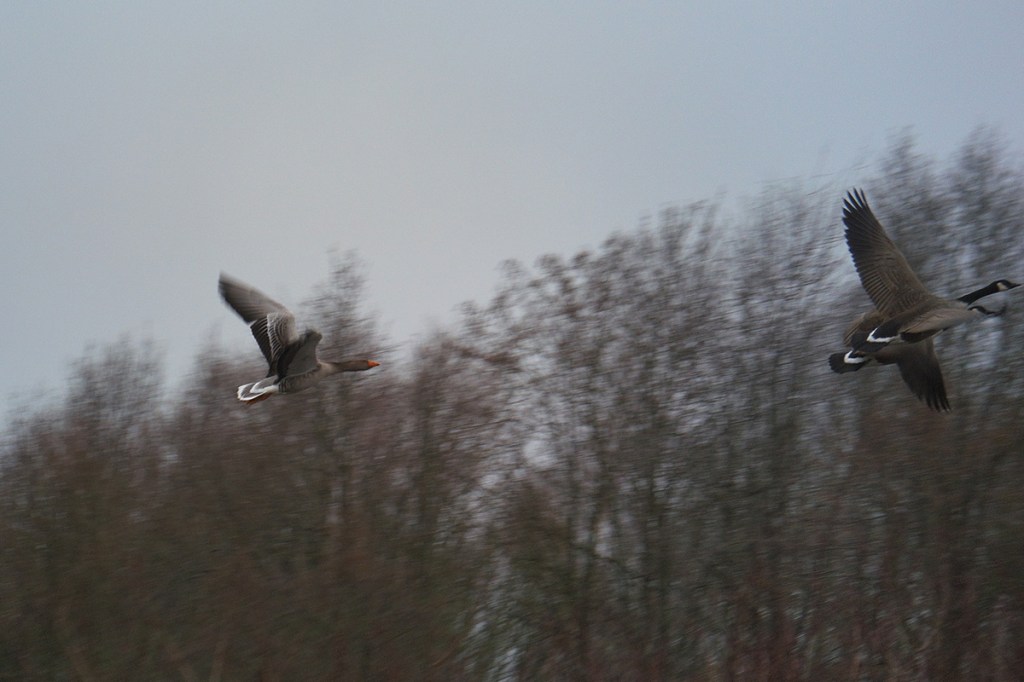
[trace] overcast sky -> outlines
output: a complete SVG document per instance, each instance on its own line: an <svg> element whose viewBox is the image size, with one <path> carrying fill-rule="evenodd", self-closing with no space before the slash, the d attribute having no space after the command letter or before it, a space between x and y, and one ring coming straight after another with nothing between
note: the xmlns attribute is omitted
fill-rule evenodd
<svg viewBox="0 0 1024 682"><path fill-rule="evenodd" d="M719 196L748 197L776 179L825 176L856 184L860 168L873 165L894 134L911 126L921 150L944 158L980 123L996 127L1017 150L1024 139L1024 2L550 2L177 2L0 2L0 311L5 322L0 365L8 410L42 391L57 391L72 359L123 334L151 337L163 348L169 370L180 374L211 336L261 361L247 330L218 299L216 277L224 270L297 307L327 275L331 251L355 250L367 266L367 302L394 343L409 345L433 323L447 324L460 301L489 299L504 258L532 261L544 252L571 254L668 206Z"/></svg>

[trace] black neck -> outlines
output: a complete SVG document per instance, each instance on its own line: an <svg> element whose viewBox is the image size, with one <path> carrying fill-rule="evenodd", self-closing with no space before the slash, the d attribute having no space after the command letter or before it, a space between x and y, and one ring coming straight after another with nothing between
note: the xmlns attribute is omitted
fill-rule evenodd
<svg viewBox="0 0 1024 682"><path fill-rule="evenodd" d="M984 297L991 295L1000 291L998 282L993 282L985 287L961 296L958 300L969 305L978 300Z"/></svg>

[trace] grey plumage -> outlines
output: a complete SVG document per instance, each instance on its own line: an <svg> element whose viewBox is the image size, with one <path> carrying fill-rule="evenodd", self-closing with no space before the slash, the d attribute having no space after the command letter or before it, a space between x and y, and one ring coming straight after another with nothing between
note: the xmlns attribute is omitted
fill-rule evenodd
<svg viewBox="0 0 1024 682"><path fill-rule="evenodd" d="M268 371L265 379L240 386L237 392L238 399L244 402L253 402L268 398L275 393L294 393L308 388L331 374L348 371L364 371L380 364L371 360L355 359L334 362L318 359L316 349L323 336L311 328L299 336L293 314L284 306L251 286L222 273L219 280L219 290L224 301L247 323L268 364Z"/></svg>

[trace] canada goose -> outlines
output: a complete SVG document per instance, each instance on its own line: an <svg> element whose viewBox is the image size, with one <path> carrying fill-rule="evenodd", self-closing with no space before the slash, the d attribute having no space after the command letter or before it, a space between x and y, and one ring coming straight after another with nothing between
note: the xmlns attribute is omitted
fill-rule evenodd
<svg viewBox="0 0 1024 682"><path fill-rule="evenodd" d="M323 335L309 328L300 336L296 330L294 316L287 308L254 288L222 273L219 280L219 291L225 301L249 326L269 365L269 371L264 379L237 387L237 396L240 401L251 403L266 399L277 393L294 393L310 387L325 377L339 372L367 370L380 364L372 360L352 359L334 362L319 360L315 350Z"/></svg>
<svg viewBox="0 0 1024 682"><path fill-rule="evenodd" d="M953 300L935 296L924 286L873 214L862 191L853 189L844 200L843 219L847 244L864 288L877 309L860 316L846 332L843 342L852 350L831 355L828 363L836 373L856 371L874 359L881 364L897 364L903 379L916 396L933 409L943 411L950 409L932 337L943 330L987 315L998 316L1005 310L991 311L973 303L981 298L1020 286L1005 279L997 280L984 287Z"/></svg>

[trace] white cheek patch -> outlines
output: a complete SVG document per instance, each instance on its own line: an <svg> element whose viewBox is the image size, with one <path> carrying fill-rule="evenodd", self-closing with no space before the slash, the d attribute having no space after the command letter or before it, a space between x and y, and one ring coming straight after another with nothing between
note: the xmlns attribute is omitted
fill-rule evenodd
<svg viewBox="0 0 1024 682"><path fill-rule="evenodd" d="M868 361L870 359L866 356L861 355L857 356L852 355L853 351L849 351L844 357L844 364L862 364Z"/></svg>

